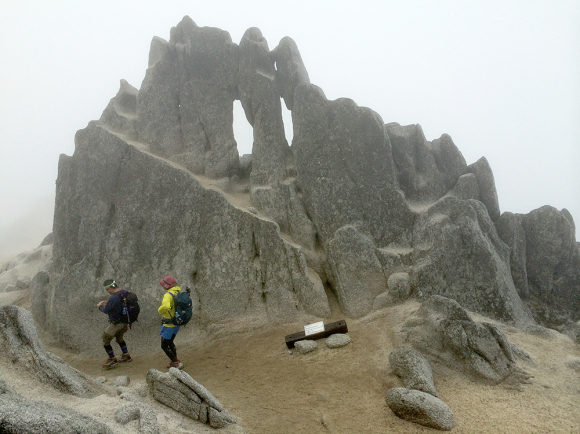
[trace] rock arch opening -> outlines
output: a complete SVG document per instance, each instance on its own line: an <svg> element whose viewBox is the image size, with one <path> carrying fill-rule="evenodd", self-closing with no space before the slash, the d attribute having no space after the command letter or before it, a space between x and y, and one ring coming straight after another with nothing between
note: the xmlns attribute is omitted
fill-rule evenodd
<svg viewBox="0 0 580 434"><path fill-rule="evenodd" d="M247 120L242 106L240 100L235 100L233 106L233 127L234 137L236 141L238 150L240 157L246 154L252 154L253 138L253 129Z"/></svg>

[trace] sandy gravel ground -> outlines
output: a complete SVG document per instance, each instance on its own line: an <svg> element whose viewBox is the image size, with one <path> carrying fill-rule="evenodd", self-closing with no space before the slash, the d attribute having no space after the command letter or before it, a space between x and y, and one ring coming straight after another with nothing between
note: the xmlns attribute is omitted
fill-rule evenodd
<svg viewBox="0 0 580 434"><path fill-rule="evenodd" d="M185 332L176 339L180 358L185 364L185 370L212 392L239 421L239 425L249 434L299 433L424 433L437 431L397 418L386 405L384 397L388 389L403 385L390 371L388 356L398 344L395 331L419 305L412 301L390 307L358 320L347 320L352 343L340 349L329 349L322 339L318 341L319 349L306 355L287 350L283 336L302 330L303 323L288 324L259 330L224 335L223 330L199 334L190 340ZM442 400L452 408L456 422L455 433L580 433L580 346L559 333L530 334L508 327L503 327L511 342L530 354L535 363L519 363L520 367L533 375L532 384L524 384L521 391L505 387L480 384L444 367L433 366L436 387ZM94 377L105 375L111 381L118 375L129 375L133 382L144 382L145 373L152 367L164 371L167 361L160 349L144 354L135 353L135 361L110 371L101 371L100 361L52 349L74 366ZM171 410L160 408L158 419L166 422ZM329 321L344 319L336 312ZM187 432L187 423L183 421L179 427ZM474 316L478 322L486 318Z"/></svg>

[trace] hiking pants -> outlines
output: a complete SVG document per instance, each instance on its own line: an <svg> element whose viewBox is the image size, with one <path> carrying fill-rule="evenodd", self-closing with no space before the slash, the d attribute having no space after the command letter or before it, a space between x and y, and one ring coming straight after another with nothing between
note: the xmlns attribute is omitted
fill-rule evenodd
<svg viewBox="0 0 580 434"><path fill-rule="evenodd" d="M175 337L180 328L181 327L170 327L162 326L160 334L161 336L161 347L169 359L173 362L177 361L177 353L176 348L174 342Z"/></svg>
<svg viewBox="0 0 580 434"><path fill-rule="evenodd" d="M124 323L120 323L114 324L110 323L103 333L102 338L105 348L110 348L111 341L115 338L117 343L122 347L126 347L123 337L124 333L128 330L128 324Z"/></svg>

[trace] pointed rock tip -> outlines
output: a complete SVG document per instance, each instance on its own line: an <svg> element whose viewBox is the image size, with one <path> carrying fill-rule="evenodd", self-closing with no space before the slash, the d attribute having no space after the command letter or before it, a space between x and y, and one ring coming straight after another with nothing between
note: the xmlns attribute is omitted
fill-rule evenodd
<svg viewBox="0 0 580 434"><path fill-rule="evenodd" d="M120 85L119 89L118 94L126 93L130 93L132 94L137 93L137 89L129 83L124 79L120 79Z"/></svg>
<svg viewBox="0 0 580 434"><path fill-rule="evenodd" d="M179 28L186 30L191 30L197 28L199 28L197 24L187 15L185 15L180 22L176 27Z"/></svg>
<svg viewBox="0 0 580 434"><path fill-rule="evenodd" d="M180 22L176 26L171 28L170 33L170 42L175 43L183 42L184 38L182 37L187 34L192 33L195 29L199 29L199 26L187 15L185 15Z"/></svg>

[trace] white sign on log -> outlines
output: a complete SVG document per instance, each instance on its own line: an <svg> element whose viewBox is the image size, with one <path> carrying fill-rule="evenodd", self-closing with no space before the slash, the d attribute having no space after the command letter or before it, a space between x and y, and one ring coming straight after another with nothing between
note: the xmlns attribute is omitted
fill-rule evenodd
<svg viewBox="0 0 580 434"><path fill-rule="evenodd" d="M321 322L318 322L307 325L304 326L305 333L305 337L306 336L317 333L322 332L325 330L323 321L319 321Z"/></svg>

